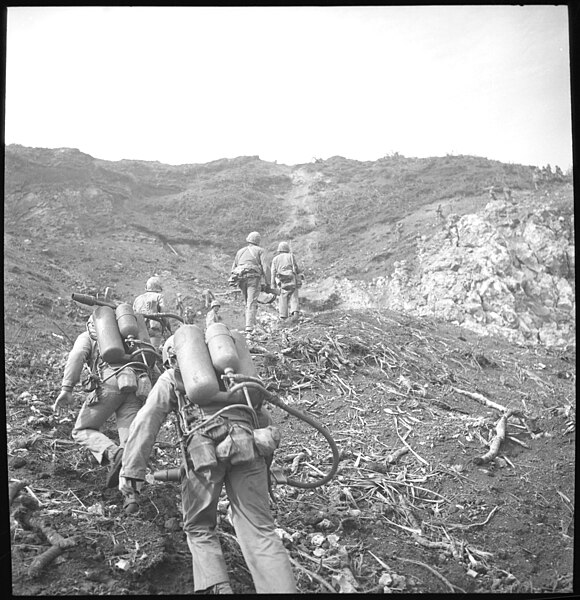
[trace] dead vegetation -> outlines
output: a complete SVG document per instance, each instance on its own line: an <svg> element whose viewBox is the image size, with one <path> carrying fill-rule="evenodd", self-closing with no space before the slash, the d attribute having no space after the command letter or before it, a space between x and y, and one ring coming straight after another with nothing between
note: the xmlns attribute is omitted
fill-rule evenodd
<svg viewBox="0 0 580 600"><path fill-rule="evenodd" d="M338 476L324 487L306 491L285 485L274 485L275 511L280 534L289 552L301 592L527 592L571 590L574 484L568 462L574 451L575 404L573 379L558 375L567 371L568 361L548 351L507 351L502 342L472 344L463 331L389 313L320 313L294 328L266 333L253 354L269 389L300 410L307 411L329 428L342 453ZM103 469L68 440L74 414L59 422L49 413L49 402L38 400L56 388L55 371L36 371L36 389L17 370L30 367L28 358L13 352L9 362L9 458L12 489L19 489L12 504L11 539L15 591L121 593L186 593L191 582L188 553L180 527L179 494L175 484L150 481L145 493L147 501L137 516L123 515L115 490L102 490ZM275 407L271 410L284 435L273 466L286 476L307 479L328 471L331 459L329 445L306 424ZM221 531L235 592L250 592L253 586L228 520L228 501L220 501ZM173 466L178 459L172 423L167 422L156 447L150 468ZM169 582L166 578L180 568L182 575ZM541 531L525 529L537 520Z"/></svg>
<svg viewBox="0 0 580 600"><path fill-rule="evenodd" d="M278 483L272 490L278 529L291 558L301 593L570 593L573 589L575 422L575 351L520 347L494 337L484 338L441 322L385 311L332 311L332 300L295 327L279 331L264 323L265 334L253 352L261 375L285 403L315 416L331 431L342 456L337 476L327 485L308 491ZM112 285L120 299L134 298L152 272L163 276L171 303L177 291L194 307L203 288L222 289L234 251L250 229L283 231L286 223L272 220L272 205L284 202L293 168L280 165L273 170L256 156L181 167L131 161L108 163L95 180L89 177L102 162L76 152L54 164L54 151L22 149L8 153L5 254L5 375L8 476L13 495L9 511L13 593L19 595L181 595L192 593L190 556L181 527L179 486L148 480L140 513L126 517L118 491L102 489L106 470L69 438L83 395L75 392L76 403L65 418L55 418L50 408L58 390L66 355L89 314L69 301L71 291L91 293ZM300 167L312 173L311 213L319 220L318 206L330 223L317 220L317 238L311 244L313 264L306 265L309 282L348 272L367 279L388 272L390 264L415 252L414 234L432 228L436 200L448 198L457 214L473 213L487 198L486 188L496 176L525 193L527 168L466 157L415 160L393 155L370 164L336 158ZM273 466L283 475L306 481L328 471L332 455L326 441L305 423L274 407L272 412L284 435ZM253 586L228 519L228 502L220 500L220 533L235 593L252 593ZM150 463L151 471L178 465L179 455L172 421L165 423ZM235 298L223 293L223 317L241 324L243 310ZM86 214L88 180L104 198L92 220ZM348 211L365 216L345 242L344 227ZM403 217L409 222L401 243L394 244L393 227ZM105 432L115 437L114 423L107 423ZM173 231L178 242L158 234ZM122 218L111 219L110 203ZM318 264L328 264L326 272L314 272ZM58 171L62 161L76 168ZM249 204L257 208L249 222ZM274 309L260 306L262 316ZM440 167L453 171L451 180Z"/></svg>

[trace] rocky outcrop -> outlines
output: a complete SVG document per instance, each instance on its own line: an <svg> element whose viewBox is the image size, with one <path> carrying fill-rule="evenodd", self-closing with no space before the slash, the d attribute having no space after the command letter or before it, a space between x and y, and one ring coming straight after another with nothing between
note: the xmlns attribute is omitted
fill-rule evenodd
<svg viewBox="0 0 580 600"><path fill-rule="evenodd" d="M565 204L561 195L548 193L537 199L531 197L521 204L496 200L488 203L483 211L454 219L451 215L443 227L431 236L418 236L416 257L396 262L392 273L375 279L368 284L336 280L333 289L327 282L324 289L341 298L342 304L353 308L372 307L404 311L419 316L432 316L470 329L482 335L499 334L516 343L563 347L575 344L575 252L571 203Z"/></svg>

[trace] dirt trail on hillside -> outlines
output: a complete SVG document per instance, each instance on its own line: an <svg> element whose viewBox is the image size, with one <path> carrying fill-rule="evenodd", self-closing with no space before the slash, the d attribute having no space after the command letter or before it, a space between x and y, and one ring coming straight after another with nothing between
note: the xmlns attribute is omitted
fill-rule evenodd
<svg viewBox="0 0 580 600"><path fill-rule="evenodd" d="M315 264L318 253L318 249L320 238L320 233L317 229L316 210L316 200L310 188L320 177L320 173L311 173L300 167L290 173L293 187L286 197L288 208L288 219L278 232L278 236L280 240L287 238L292 242L292 248L297 254L303 266L311 266Z"/></svg>

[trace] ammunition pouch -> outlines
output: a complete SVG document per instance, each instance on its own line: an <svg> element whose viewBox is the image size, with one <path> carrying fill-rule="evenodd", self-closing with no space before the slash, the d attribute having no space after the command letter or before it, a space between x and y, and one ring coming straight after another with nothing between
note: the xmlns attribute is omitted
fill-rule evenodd
<svg viewBox="0 0 580 600"><path fill-rule="evenodd" d="M219 416L202 429L195 432L188 441L187 448L196 472L217 467L218 463L226 462L232 465L243 464L251 462L258 456L271 457L279 445L281 437L279 429L271 425L255 429L245 423L229 422Z"/></svg>
<svg viewBox="0 0 580 600"><path fill-rule="evenodd" d="M228 434L222 442L217 445L216 450L217 459L221 461L228 461L232 465L248 463L255 459L254 441L252 428L248 426L236 423L230 425Z"/></svg>
<svg viewBox="0 0 580 600"><path fill-rule="evenodd" d="M91 392L97 389L100 382L100 379L97 374L88 369L85 368L82 375L80 383L82 391L87 392Z"/></svg>
<svg viewBox="0 0 580 600"><path fill-rule="evenodd" d="M92 392L97 389L97 388L101 382L97 367L100 357L98 352L95 352L90 366L86 363L83 367L83 371L81 377L81 389L86 392Z"/></svg>
<svg viewBox="0 0 580 600"><path fill-rule="evenodd" d="M216 447L219 444L228 436L229 428L223 418L218 417L200 430L196 431L191 437L188 443L188 451L193 463L194 471L199 471L217 466Z"/></svg>
<svg viewBox="0 0 580 600"><path fill-rule="evenodd" d="M261 275L261 271L257 266L250 264L245 264L234 267L228 280L228 285L232 287L236 287L243 281L251 277L257 277Z"/></svg>
<svg viewBox="0 0 580 600"><path fill-rule="evenodd" d="M152 388L152 383L147 373L143 372L137 376L137 386L136 395L139 400L145 401L148 395Z"/></svg>
<svg viewBox="0 0 580 600"><path fill-rule="evenodd" d="M294 289L297 285L296 276L294 272L290 270L285 270L277 272L276 277L282 290L289 290Z"/></svg>
<svg viewBox="0 0 580 600"><path fill-rule="evenodd" d="M281 439L281 434L279 429L274 426L270 425L263 428L253 430L254 445L259 455L265 457L271 456L278 447Z"/></svg>

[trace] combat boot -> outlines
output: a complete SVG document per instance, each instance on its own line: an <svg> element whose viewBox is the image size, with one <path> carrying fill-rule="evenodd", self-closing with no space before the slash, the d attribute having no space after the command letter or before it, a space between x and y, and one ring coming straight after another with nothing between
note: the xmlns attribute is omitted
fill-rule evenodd
<svg viewBox="0 0 580 600"><path fill-rule="evenodd" d="M123 448L117 448L114 452L113 456L109 457L110 465L106 479L106 488L114 488L118 486L119 482L119 474L122 466Z"/></svg>
<svg viewBox="0 0 580 600"><path fill-rule="evenodd" d="M138 512L140 507L139 502L139 492L134 493L125 495L123 507L126 514L134 514Z"/></svg>

